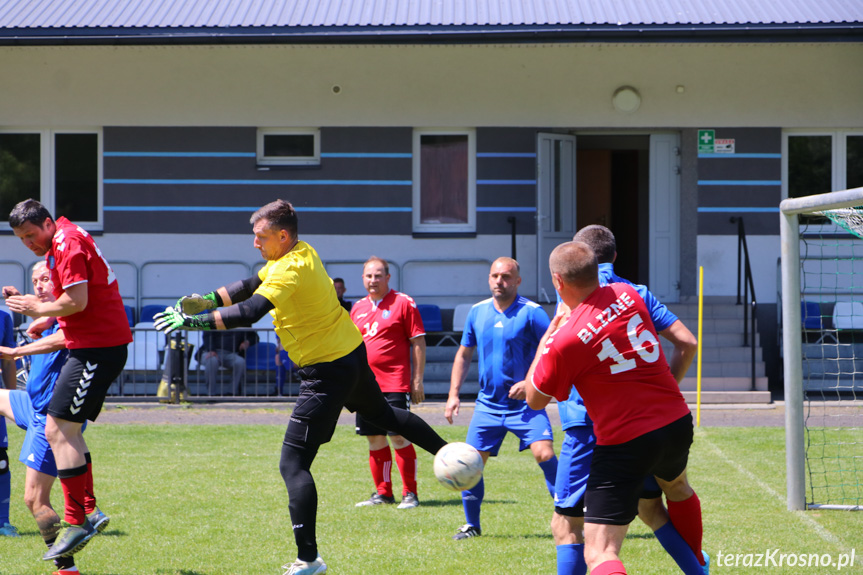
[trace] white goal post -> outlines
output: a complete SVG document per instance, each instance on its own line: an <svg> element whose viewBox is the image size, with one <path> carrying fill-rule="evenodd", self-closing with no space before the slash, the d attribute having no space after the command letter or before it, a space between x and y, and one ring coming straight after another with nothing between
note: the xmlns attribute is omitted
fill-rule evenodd
<svg viewBox="0 0 863 575"><path fill-rule="evenodd" d="M781 272L783 343L784 386L786 414L786 434L787 507L790 511L806 509L806 468L804 438L804 398L801 337L791 337L797 326L801 326L801 280L800 237L798 215L835 209L863 206L863 187L847 190L798 198L785 199L780 203Z"/></svg>

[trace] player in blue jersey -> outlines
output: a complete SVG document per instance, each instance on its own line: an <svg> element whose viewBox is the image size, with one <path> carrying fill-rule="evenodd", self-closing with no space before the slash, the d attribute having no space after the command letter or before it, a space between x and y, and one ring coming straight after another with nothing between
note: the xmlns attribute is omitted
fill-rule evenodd
<svg viewBox="0 0 863 575"><path fill-rule="evenodd" d="M8 437L5 420L0 416L0 536L13 537L18 537L17 529L11 523L9 514L11 491L11 476L8 455ZM4 358L0 360L0 376L2 380L0 390L6 389L11 390L16 388L16 367L14 359ZM15 347L15 342L12 317L4 311L0 311L0 346Z"/></svg>
<svg viewBox="0 0 863 575"><path fill-rule="evenodd" d="M46 415L57 378L68 356L64 336L55 321L51 327L42 332L42 337L24 346L17 348L6 346L0 347L0 357L13 360L25 356L32 356L26 391L12 391L0 390L0 422L5 415L26 432L19 459L27 467L25 479L25 501L37 523L40 533L49 549L53 545L60 527L60 518L51 505L50 496L52 487L58 474L53 452L45 436ZM33 268L32 280L36 296L43 302L55 301L50 273L44 261L40 261ZM72 575L78 573L73 556L56 558L54 562L58 569L53 575ZM99 511L89 518L98 531L104 530L110 520Z"/></svg>
<svg viewBox="0 0 863 575"><path fill-rule="evenodd" d="M478 349L478 358L480 389L468 432L466 442L478 449L485 463L490 455L496 456L507 432L515 434L520 439L520 451L529 448L544 474L549 492L553 493L554 480L557 472L557 460L553 448L552 428L545 410L532 410L525 402L525 378L539 343L549 324L548 315L538 304L518 295L517 291L521 281L519 266L514 259L503 257L496 260L491 266L489 281L492 297L473 306L468 315L461 342L453 365L449 395L444 414L451 424L458 414L460 403L459 392L469 370L474 348ZM484 479L474 487L461 493L467 522L452 538L459 540L481 535L480 510L484 495Z"/></svg>
<svg viewBox="0 0 863 575"><path fill-rule="evenodd" d="M584 575L587 569L583 554L583 501L595 440L592 422L588 416L581 397L573 386L569 399L557 404L564 435L555 490L555 510L551 525L557 549L558 575ZM697 350L697 340L684 324L643 285L634 284L614 274L613 263L617 256L615 237L607 227L591 224L580 230L572 240L587 243L596 253L599 264L599 277L601 285L612 283L625 283L634 286L646 304L656 331L671 342L675 347L668 361L671 371L678 383L684 378ZM700 575L707 570L687 542L676 529L662 502L662 493L653 477L645 479L645 484L639 504L639 517L653 530L656 537L686 575Z"/></svg>

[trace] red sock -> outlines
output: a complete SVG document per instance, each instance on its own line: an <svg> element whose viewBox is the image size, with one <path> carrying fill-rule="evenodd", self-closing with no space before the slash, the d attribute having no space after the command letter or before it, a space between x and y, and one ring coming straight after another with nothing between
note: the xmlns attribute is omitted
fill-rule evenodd
<svg viewBox="0 0 863 575"><path fill-rule="evenodd" d="M85 514L93 513L96 507L96 501L94 493L93 483L92 464L90 454L88 451L85 455L87 463L87 468L84 499L84 506Z"/></svg>
<svg viewBox="0 0 863 575"><path fill-rule="evenodd" d="M701 547L703 534L703 528L700 501L694 492L691 497L683 501L676 502L668 500L667 504L669 516L672 523L675 528L693 551L700 564L704 564L703 556Z"/></svg>
<svg viewBox="0 0 863 575"><path fill-rule="evenodd" d="M393 497L391 476L392 456L389 446L384 448L370 452L369 462L372 475L377 491L381 495L389 497Z"/></svg>
<svg viewBox="0 0 863 575"><path fill-rule="evenodd" d="M64 495L65 509L64 520L73 525L82 525L86 519L85 515L84 504L86 485L87 466L85 465L80 467L72 469L58 470L58 475L60 479L62 490Z"/></svg>
<svg viewBox="0 0 863 575"><path fill-rule="evenodd" d="M606 561L600 564L590 571L591 575L626 575L626 571L622 562L618 560L619 561Z"/></svg>
<svg viewBox="0 0 863 575"><path fill-rule="evenodd" d="M410 444L406 447L395 450L396 459L403 485L403 496L409 492L417 495L417 456L413 444Z"/></svg>

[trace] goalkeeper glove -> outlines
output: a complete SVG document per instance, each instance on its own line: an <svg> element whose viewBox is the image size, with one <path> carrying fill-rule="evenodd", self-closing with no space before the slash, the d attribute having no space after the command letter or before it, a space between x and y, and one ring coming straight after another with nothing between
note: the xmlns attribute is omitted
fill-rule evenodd
<svg viewBox="0 0 863 575"><path fill-rule="evenodd" d="M154 315L154 328L162 332L169 334L178 329L197 330L211 330L215 329L215 321L212 314L208 313L203 315L193 316L180 312L173 308L167 307L164 312Z"/></svg>
<svg viewBox="0 0 863 575"><path fill-rule="evenodd" d="M212 292L203 296L199 294L194 294L181 297L174 307L175 310L190 315L195 315L203 311L211 310L217 308L221 303L216 293Z"/></svg>

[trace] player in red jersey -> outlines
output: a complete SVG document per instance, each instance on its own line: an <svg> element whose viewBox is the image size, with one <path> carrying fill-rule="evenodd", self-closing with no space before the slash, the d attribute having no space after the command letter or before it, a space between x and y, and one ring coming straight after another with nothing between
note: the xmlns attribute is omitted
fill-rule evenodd
<svg viewBox="0 0 863 575"><path fill-rule="evenodd" d="M97 525L103 529L107 525L106 516L96 507L90 453L82 434L82 426L86 420L95 420L101 410L107 389L123 369L132 337L114 273L90 235L64 217L54 220L42 203L29 199L16 205L8 218L16 236L36 255L45 256L54 287L55 302L44 302L34 295L22 295L13 287L4 287L3 292L10 310L35 318L57 318L70 352L58 378L48 409L45 433L54 454L65 501L65 528L42 559L47 560L70 556L82 548L97 532Z"/></svg>
<svg viewBox="0 0 863 575"><path fill-rule="evenodd" d="M580 242L569 242L554 248L549 263L554 284L562 299L572 311L568 316L558 315L552 321L537 354L538 359L527 394L528 404L535 409L545 407L552 397L565 402L573 384L582 397L595 429L597 440L585 497L585 559L593 575L626 574L619 552L629 524L637 514L639 497L645 476L654 475L666 496L673 523L699 556L702 528L700 504L686 477L688 455L693 436L692 417L662 352L646 306L633 286L625 284L612 284L600 288L596 256L589 246Z"/></svg>
<svg viewBox="0 0 863 575"><path fill-rule="evenodd" d="M353 305L350 317L360 330L368 353L369 364L381 389L389 404L408 411L411 403L418 404L424 400L423 379L426 351L424 326L415 302L408 295L389 289L389 269L386 260L373 256L363 265L363 284L369 295ZM367 436L369 444L369 463L376 489L369 500L358 503L357 507L395 503L391 475L392 457L386 431L368 422L358 413L356 417L357 434ZM403 494L399 509L413 508L418 506L415 450L412 443L398 434L389 433L403 485Z"/></svg>

